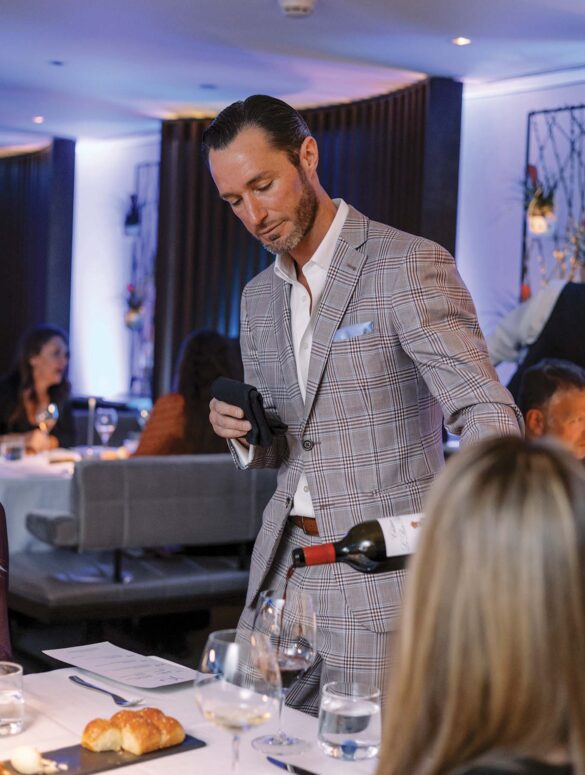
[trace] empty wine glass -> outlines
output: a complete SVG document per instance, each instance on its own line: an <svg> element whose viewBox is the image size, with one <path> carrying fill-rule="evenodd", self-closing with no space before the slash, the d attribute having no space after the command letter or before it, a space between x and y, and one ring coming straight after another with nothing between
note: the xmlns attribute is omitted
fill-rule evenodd
<svg viewBox="0 0 585 775"><path fill-rule="evenodd" d="M201 675L195 682L195 700L203 716L214 724L232 732L232 772L238 770L240 737L241 733L266 722L277 714L281 685L275 654L267 637L254 632L249 642L237 641L236 630L224 630L210 633L202 654L200 669Z"/></svg>
<svg viewBox="0 0 585 775"><path fill-rule="evenodd" d="M48 435L54 427L59 418L59 411L58 406L54 403L49 403L47 407L36 413L35 420L38 427L42 432Z"/></svg>
<svg viewBox="0 0 585 775"><path fill-rule="evenodd" d="M256 632L266 633L272 643L280 670L282 687L279 709L279 732L275 735L269 735L257 738L252 743L253 747L265 753L276 754L299 753L309 748L309 743L299 738L289 736L282 728L282 711L286 694L295 681L308 669L314 660L316 652L316 620L312 598L308 593L293 588L286 591L286 597L274 590L268 590L261 593L254 627Z"/></svg>
<svg viewBox="0 0 585 775"><path fill-rule="evenodd" d="M112 408L105 408L101 407L96 410L95 417L95 428L99 435L103 446L107 446L107 445L112 434L116 428L118 420L118 415L116 410Z"/></svg>

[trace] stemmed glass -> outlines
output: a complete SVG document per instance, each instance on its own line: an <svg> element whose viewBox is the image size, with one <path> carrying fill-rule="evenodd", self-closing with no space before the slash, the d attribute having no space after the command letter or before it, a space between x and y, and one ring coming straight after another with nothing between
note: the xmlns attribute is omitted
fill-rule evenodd
<svg viewBox="0 0 585 775"><path fill-rule="evenodd" d="M54 427L59 418L59 411L58 406L54 403L49 403L47 407L39 411L35 416L35 420L38 427L44 434L48 435Z"/></svg>
<svg viewBox="0 0 585 775"><path fill-rule="evenodd" d="M241 733L266 722L277 714L281 687L279 671L274 651L268 638L258 633L253 633L249 642L236 640L236 630L223 630L210 633L203 651L200 668L201 674L195 683L195 700L203 716L214 724L232 732L232 772L238 771L239 762L239 746Z"/></svg>
<svg viewBox="0 0 585 775"><path fill-rule="evenodd" d="M285 597L274 590L268 590L261 593L253 631L265 633L269 638L275 650L281 676L282 688L279 709L279 730L277 734L260 737L252 741L253 747L265 753L276 754L298 753L307 749L310 744L302 739L290 736L282 729L282 713L284 701L288 691L297 679L306 672L314 660L316 652L316 620L312 598L308 593L294 589L288 589Z"/></svg>
<svg viewBox="0 0 585 775"><path fill-rule="evenodd" d="M95 428L99 435L103 446L107 446L108 442L118 423L118 415L116 410L112 408L97 408L95 416Z"/></svg>
<svg viewBox="0 0 585 775"><path fill-rule="evenodd" d="M150 417L151 412L148 408L142 407L137 414L137 421L139 425L141 431L143 431Z"/></svg>

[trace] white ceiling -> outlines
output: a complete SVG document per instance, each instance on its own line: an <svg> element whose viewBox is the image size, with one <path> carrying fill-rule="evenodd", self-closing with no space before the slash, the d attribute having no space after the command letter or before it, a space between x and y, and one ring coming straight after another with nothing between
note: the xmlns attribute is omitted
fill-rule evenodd
<svg viewBox="0 0 585 775"><path fill-rule="evenodd" d="M336 103L390 91L427 74L454 77L468 83L481 83L585 66L585 0L317 0L313 15L303 18L285 18L276 0L0 0L0 143L25 142L48 135L67 137L112 137L156 130L162 117L212 114L231 101L253 93L271 93L299 107ZM457 34L473 39L471 46L455 47L450 41ZM46 121L40 127L31 123L34 115L43 115ZM60 67L49 63L54 59L65 63Z"/></svg>

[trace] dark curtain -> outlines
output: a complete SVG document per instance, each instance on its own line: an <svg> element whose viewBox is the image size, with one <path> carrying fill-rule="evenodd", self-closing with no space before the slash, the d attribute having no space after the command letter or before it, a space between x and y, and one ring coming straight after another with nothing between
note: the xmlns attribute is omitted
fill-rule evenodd
<svg viewBox="0 0 585 775"><path fill-rule="evenodd" d="M51 148L37 152L0 158L0 287L2 291L2 301L0 307L0 375L10 368L15 352L16 343L25 328L42 321L45 307L46 265L46 251L48 231L48 195L51 173Z"/></svg>
<svg viewBox="0 0 585 775"><path fill-rule="evenodd" d="M0 375L5 373L12 365L19 340L24 330L41 322L51 322L68 331L70 304L75 151L75 141L55 138L50 146L43 150L0 158L0 287L2 294L0 306Z"/></svg>
<svg viewBox="0 0 585 775"><path fill-rule="evenodd" d="M155 396L169 391L175 358L182 340L193 328L206 327L234 336L238 334L240 294L246 282L274 260L244 228L220 199L200 153L201 137L210 120L183 119L163 123L161 165L159 237L156 278L157 295L155 319ZM424 81L406 89L356 103L302 111L320 149L319 177L326 191L333 197L341 197L371 218L414 233L421 233L424 142L429 82Z"/></svg>

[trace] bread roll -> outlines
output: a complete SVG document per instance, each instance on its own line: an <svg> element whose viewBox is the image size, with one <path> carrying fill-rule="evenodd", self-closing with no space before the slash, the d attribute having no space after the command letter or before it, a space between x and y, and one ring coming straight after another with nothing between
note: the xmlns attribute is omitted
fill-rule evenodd
<svg viewBox="0 0 585 775"><path fill-rule="evenodd" d="M122 736L120 730L110 720L98 718L89 722L86 726L82 734L81 745L85 748L92 751L97 752L112 750L119 751L122 747Z"/></svg>
<svg viewBox="0 0 585 775"><path fill-rule="evenodd" d="M166 715L160 710L156 708L145 708L137 711L123 710L115 713L110 720L102 719L95 719L86 726L82 738L82 746L93 751L116 750L122 749L131 753L138 755L179 744L185 739L185 733L180 723L175 719Z"/></svg>
<svg viewBox="0 0 585 775"><path fill-rule="evenodd" d="M137 715L136 717L125 722L121 728L122 742L122 748L127 751L136 755L141 755L161 748L162 735L159 728L154 723L143 717Z"/></svg>

